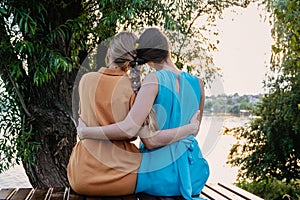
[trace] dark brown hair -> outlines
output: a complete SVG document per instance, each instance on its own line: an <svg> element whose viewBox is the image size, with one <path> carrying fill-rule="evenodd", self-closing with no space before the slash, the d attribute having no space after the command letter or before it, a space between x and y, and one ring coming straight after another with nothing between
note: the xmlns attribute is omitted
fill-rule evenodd
<svg viewBox="0 0 300 200"><path fill-rule="evenodd" d="M163 61L168 57L169 53L170 45L168 40L166 36L157 28L147 28L141 35L138 41L137 56L140 59L144 60L145 63L150 62L159 63Z"/></svg>

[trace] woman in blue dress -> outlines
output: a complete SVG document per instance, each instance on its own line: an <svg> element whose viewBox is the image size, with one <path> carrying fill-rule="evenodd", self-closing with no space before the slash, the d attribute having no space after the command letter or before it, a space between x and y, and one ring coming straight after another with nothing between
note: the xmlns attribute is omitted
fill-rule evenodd
<svg viewBox="0 0 300 200"><path fill-rule="evenodd" d="M158 28L150 28L145 30L139 38L136 59L131 63L132 67L146 63L157 71L146 76L136 98L134 105L125 119L121 122L107 126L95 127L81 127L79 131L81 138L101 139L105 134L126 134L132 136L139 136L143 143L140 148L142 155L142 159L138 174L136 193L142 192L153 195L162 196L181 196L187 199L199 198L199 195L205 184L209 175L209 168L207 162L203 157L198 143L193 134L187 136L182 134L176 128L187 125L195 112L200 109L200 116L202 117L204 102L204 87L201 79L179 70L172 61L170 51L170 46L167 38ZM140 129L153 107L156 117L158 127L158 131L153 132L146 128ZM171 130L162 134L159 130L167 130Z"/></svg>

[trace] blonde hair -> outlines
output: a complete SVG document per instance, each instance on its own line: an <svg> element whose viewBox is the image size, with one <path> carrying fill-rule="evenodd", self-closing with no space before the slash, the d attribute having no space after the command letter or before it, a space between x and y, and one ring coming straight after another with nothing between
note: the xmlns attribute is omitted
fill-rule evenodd
<svg viewBox="0 0 300 200"><path fill-rule="evenodd" d="M123 71L127 71L131 67L130 73L131 75L132 87L135 93L137 93L141 85L140 80L140 71L139 67L135 66L135 63L142 64L146 62L137 59L136 47L138 39L136 35L132 33L128 32L121 32L114 37L113 37L110 43L110 46L108 50L106 60L106 64L109 65L113 63L117 64ZM155 132L158 128L156 117L156 114L153 108L152 108L143 125L148 125L150 131Z"/></svg>
<svg viewBox="0 0 300 200"><path fill-rule="evenodd" d="M128 32L120 32L120 33L113 37L110 43L109 50L108 48L106 59L106 64L109 65L113 63L117 64L123 71L127 71L128 70L130 66L129 65L130 62L136 59L136 49L135 47L138 39L136 35L132 33Z"/></svg>

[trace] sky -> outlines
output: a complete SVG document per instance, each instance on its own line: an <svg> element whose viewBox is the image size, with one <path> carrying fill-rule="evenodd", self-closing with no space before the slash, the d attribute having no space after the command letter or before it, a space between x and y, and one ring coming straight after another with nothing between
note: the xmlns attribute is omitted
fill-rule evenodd
<svg viewBox="0 0 300 200"><path fill-rule="evenodd" d="M262 80L264 80L271 54L271 46L273 42L271 35L271 27L268 20L264 20L264 17L260 17L260 13L263 13L262 9L258 9L258 6L252 4L245 8L232 8L225 10L222 20L217 20L217 28L220 30L217 38L220 42L218 45L218 51L213 54L215 65L221 67L222 71L223 77L214 81L211 89L208 89L207 94L212 95L216 95L220 93L231 94L237 93L241 95L248 94L255 94L264 93ZM232 12L233 10L237 12Z"/></svg>

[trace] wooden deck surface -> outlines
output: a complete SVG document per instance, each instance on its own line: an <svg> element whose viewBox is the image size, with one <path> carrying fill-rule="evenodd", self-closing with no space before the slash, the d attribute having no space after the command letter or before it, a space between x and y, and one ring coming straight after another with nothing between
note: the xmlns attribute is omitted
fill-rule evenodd
<svg viewBox="0 0 300 200"><path fill-rule="evenodd" d="M183 200L183 197L161 197L153 196L145 194L140 194L124 196L116 197L94 197L81 195L77 194L68 187L63 188L6 188L0 189L0 200L7 200ZM246 191L232 185L223 184L222 182L217 184L207 184L200 195L200 197L210 200L264 200Z"/></svg>

